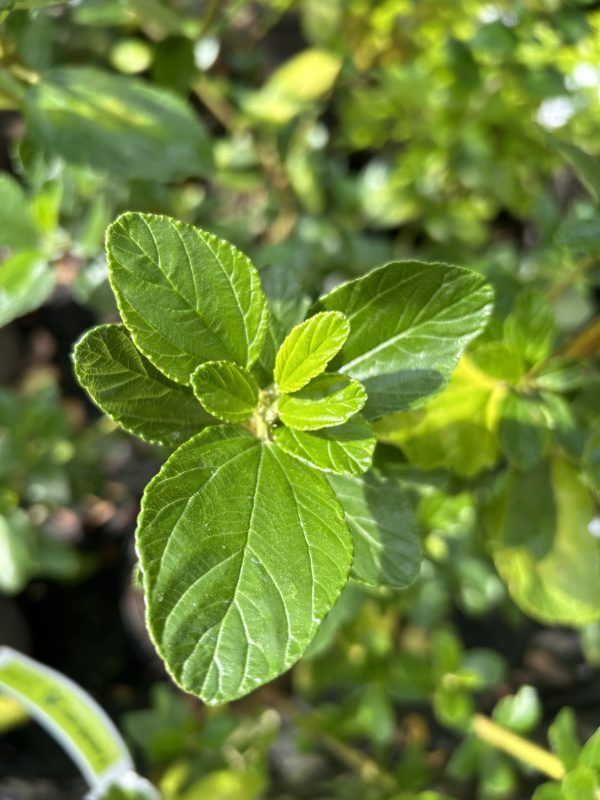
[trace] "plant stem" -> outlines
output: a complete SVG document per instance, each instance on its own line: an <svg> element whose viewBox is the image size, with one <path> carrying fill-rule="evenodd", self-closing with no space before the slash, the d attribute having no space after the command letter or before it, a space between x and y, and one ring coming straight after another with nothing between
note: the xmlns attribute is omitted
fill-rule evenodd
<svg viewBox="0 0 600 800"><path fill-rule="evenodd" d="M565 769L561 761L554 755L545 749L534 744L520 736L509 731L484 715L476 714L473 720L473 731L481 740L499 749L557 781L561 781L565 775Z"/></svg>
<svg viewBox="0 0 600 800"><path fill-rule="evenodd" d="M592 355L600 350L600 317L596 317L581 331L569 342L562 352L562 354L568 357L581 358Z"/></svg>

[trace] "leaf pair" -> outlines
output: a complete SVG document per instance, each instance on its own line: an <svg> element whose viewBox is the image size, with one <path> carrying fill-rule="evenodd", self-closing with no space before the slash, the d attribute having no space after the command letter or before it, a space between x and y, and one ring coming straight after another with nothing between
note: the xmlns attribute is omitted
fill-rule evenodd
<svg viewBox="0 0 600 800"><path fill-rule="evenodd" d="M76 375L98 405L124 428L150 441L179 447L146 488L136 535L152 639L177 683L211 703L236 698L285 670L301 656L347 580L351 567L356 578L373 585L404 586L415 577L421 551L412 512L398 485L386 479L362 476L371 463L375 440L369 422L357 414L363 407L369 420L422 400L445 383L468 341L480 331L490 311L489 290L480 278L460 268L412 263L392 263L321 298L311 317L288 333L270 323L268 306L258 274L247 257L225 241L164 217L126 213L110 227L107 238L110 278L124 324L100 326L84 336L75 349ZM272 379L261 358L267 332L274 365Z"/></svg>

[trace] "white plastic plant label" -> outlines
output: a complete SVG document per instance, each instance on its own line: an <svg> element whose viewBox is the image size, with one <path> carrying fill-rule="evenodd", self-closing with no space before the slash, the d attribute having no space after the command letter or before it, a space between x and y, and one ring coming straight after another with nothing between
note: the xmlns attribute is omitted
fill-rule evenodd
<svg viewBox="0 0 600 800"><path fill-rule="evenodd" d="M0 647L0 690L18 700L32 717L57 740L74 761L90 785L90 798L101 798L115 796L138 798L157 798L158 794L152 786L135 774L132 759L120 734L108 716L96 702L75 683L56 671L8 647Z"/></svg>

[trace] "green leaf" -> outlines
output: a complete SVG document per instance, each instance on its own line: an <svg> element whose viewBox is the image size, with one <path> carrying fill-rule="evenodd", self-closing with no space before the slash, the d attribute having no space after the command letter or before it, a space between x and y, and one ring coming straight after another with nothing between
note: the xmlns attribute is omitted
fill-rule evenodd
<svg viewBox="0 0 600 800"><path fill-rule="evenodd" d="M486 514L486 523L494 562L513 599L522 610L534 618L550 624L580 625L600 618L600 547L588 529L594 514L594 505L589 493L574 469L565 462L555 459L551 463L543 462L527 473L512 470L503 478L496 496L489 503Z"/></svg>
<svg viewBox="0 0 600 800"><path fill-rule="evenodd" d="M343 314L336 312L322 312L297 325L287 336L276 355L274 377L280 392L285 393L295 392L305 386L309 381L323 372L329 362L339 351L349 335L350 327Z"/></svg>
<svg viewBox="0 0 600 800"><path fill-rule="evenodd" d="M542 709L538 694L535 687L525 685L520 687L516 693L502 698L495 707L492 715L494 720L510 730L520 734L527 734L533 731L541 721L542 715Z"/></svg>
<svg viewBox="0 0 600 800"><path fill-rule="evenodd" d="M577 146L569 142L562 141L553 137L549 137L552 146L564 157L569 161L579 179L582 183L596 200L600 200L600 159L587 153Z"/></svg>
<svg viewBox="0 0 600 800"><path fill-rule="evenodd" d="M425 409L396 413L378 420L374 427L378 440L400 448L411 463L423 469L445 468L465 477L471 477L496 464L499 458L500 451L497 433L500 405L505 392L503 386L477 369L470 358L462 357L447 388L429 402Z"/></svg>
<svg viewBox="0 0 600 800"><path fill-rule="evenodd" d="M64 0L0 0L0 10L31 9L35 9L54 5L58 5L66 1Z"/></svg>
<svg viewBox="0 0 600 800"><path fill-rule="evenodd" d="M209 137L199 118L184 100L168 91L154 87L139 79L116 75L89 67L70 66L51 69L44 73L41 80L27 91L23 106L29 134L52 155L59 155L68 162L110 172L120 179L137 179L165 182L205 175L212 169L212 158Z"/></svg>
<svg viewBox="0 0 600 800"><path fill-rule="evenodd" d="M306 431L341 425L362 408L367 400L367 396L361 383L338 373L325 373L316 377L307 385L294 394L279 397L278 408L280 419L291 428Z"/></svg>
<svg viewBox="0 0 600 800"><path fill-rule="evenodd" d="M346 581L352 557L351 538L335 495L323 476L267 442L261 442L240 427L220 426L204 431L178 448L145 490L137 534L137 543L144 579L150 633L173 678L183 688L210 703L224 702L241 696L286 670L301 656Z"/></svg>
<svg viewBox="0 0 600 800"><path fill-rule="evenodd" d="M519 352L530 366L534 366L547 358L551 351L555 330L553 313L544 294L534 289L526 289L519 294L511 311L504 324L505 342Z"/></svg>
<svg viewBox="0 0 600 800"><path fill-rule="evenodd" d="M137 350L124 326L113 324L99 325L87 332L76 345L74 351L74 365L77 379L101 410L127 431L149 442L170 446L177 446L197 433L207 425L213 424L217 421L205 411L189 389L171 381L160 372Z"/></svg>
<svg viewBox="0 0 600 800"><path fill-rule="evenodd" d="M526 470L532 467L539 461L550 442L551 436L543 405L539 398L511 391L506 394L501 402L500 415L499 435L503 450L511 463L518 468Z"/></svg>
<svg viewBox="0 0 600 800"><path fill-rule="evenodd" d="M226 361L211 361L199 366L191 377L191 384L197 398L208 411L216 417L226 422L239 422L249 419L258 404L259 388L253 376L246 370L234 363Z"/></svg>
<svg viewBox="0 0 600 800"><path fill-rule="evenodd" d="M342 425L311 432L300 431L285 427L277 428L274 433L274 440L285 452L318 469L331 473L358 475L367 471L371 465L376 440L371 427L360 415L356 415Z"/></svg>
<svg viewBox="0 0 600 800"><path fill-rule="evenodd" d="M563 764L566 770L574 769L578 763L582 749L577 733L576 719L573 710L568 707L564 707L559 712L554 720L548 729L548 738L553 751Z"/></svg>
<svg viewBox="0 0 600 800"><path fill-rule="evenodd" d="M268 313L258 274L247 257L232 245L192 226L166 217L134 213L121 215L109 228L107 238L110 278L123 320L129 329L136 345L159 370L177 383L188 384L192 373L202 362L227 359L247 368L258 358L265 337Z"/></svg>
<svg viewBox="0 0 600 800"><path fill-rule="evenodd" d="M371 419L420 404L428 397L444 387L468 343L483 330L491 313L492 290L479 275L460 267L416 262L392 262L358 279L343 284L321 298L317 306L318 310L338 310L346 316L351 326L350 336L331 366L363 382L369 398L364 414Z"/></svg>
<svg viewBox="0 0 600 800"><path fill-rule="evenodd" d="M5 325L14 319L40 307L53 291L56 279L54 270L50 268L39 253L31 252L23 252L10 257L0 265L0 326Z"/></svg>
<svg viewBox="0 0 600 800"><path fill-rule="evenodd" d="M583 473L588 484L595 493L600 495L600 429L590 433L586 441L583 453L582 463Z"/></svg>
<svg viewBox="0 0 600 800"><path fill-rule="evenodd" d="M309 48L294 56L276 70L265 85L258 91L248 95L244 104L245 110L253 116L276 125L285 124L312 102L317 100L331 89L341 68L341 61L338 56L329 51L316 48Z"/></svg>
<svg viewBox="0 0 600 800"><path fill-rule="evenodd" d="M352 570L354 576L364 583L374 586L385 586L395 589L403 589L414 581L419 571L422 555L421 544L416 521L409 497L394 481L369 473L361 477L328 475L328 479L343 507L348 525L353 537L355 554Z"/></svg>
<svg viewBox="0 0 600 800"><path fill-rule="evenodd" d="M599 727L585 743L581 751L578 763L580 765L591 767L595 769L600 769L600 729Z"/></svg>
<svg viewBox="0 0 600 800"><path fill-rule="evenodd" d="M568 773L563 780L561 786L562 792L565 800L597 800L598 796L596 789L600 788L596 772L591 767L581 766Z"/></svg>
<svg viewBox="0 0 600 800"><path fill-rule="evenodd" d="M537 788L532 796L532 800L565 800L565 797L559 785L553 782L546 782Z"/></svg>
<svg viewBox="0 0 600 800"><path fill-rule="evenodd" d="M564 246L574 251L586 253L596 253L600 244L600 221L596 219L588 220L569 220L562 224L558 230L555 239L556 244Z"/></svg>
<svg viewBox="0 0 600 800"><path fill-rule="evenodd" d="M12 249L24 249L30 251L39 245L39 231L32 213L29 201L20 184L9 174L1 174L0 179L0 246L6 246Z"/></svg>

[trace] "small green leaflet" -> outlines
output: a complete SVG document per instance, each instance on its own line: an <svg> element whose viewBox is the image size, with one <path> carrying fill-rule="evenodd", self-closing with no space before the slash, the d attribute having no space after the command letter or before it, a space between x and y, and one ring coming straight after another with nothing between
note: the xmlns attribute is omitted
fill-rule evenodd
<svg viewBox="0 0 600 800"><path fill-rule="evenodd" d="M336 312L322 312L297 325L287 336L276 355L274 374L275 381L280 392L285 393L295 392L307 384L310 380L323 372L331 359L337 354L349 335L350 327L343 314Z"/></svg>
<svg viewBox="0 0 600 800"><path fill-rule="evenodd" d="M217 421L205 411L189 389L171 381L155 368L135 347L124 325L107 324L98 326L87 332L77 344L74 351L74 366L78 381L101 409L125 430L151 443L176 446L197 433L204 427Z"/></svg>
<svg viewBox="0 0 600 800"><path fill-rule="evenodd" d="M355 554L352 572L357 579L371 586L385 586L395 589L403 589L415 580L418 574L422 557L421 544L414 513L408 497L399 485L392 480L370 473L366 476L354 477L346 475L327 475L328 479L345 511L346 519L353 537Z"/></svg>
<svg viewBox="0 0 600 800"><path fill-rule="evenodd" d="M209 412L224 422L240 422L248 419L254 411L258 403L259 387L252 375L246 370L231 362L225 361L210 361L200 366L193 374L191 380L192 387L197 398Z"/></svg>
<svg viewBox="0 0 600 800"><path fill-rule="evenodd" d="M5 325L16 318L39 307L50 295L54 289L56 277L55 271L48 266L44 259L39 253L31 252L23 252L10 257L0 265L0 326Z"/></svg>
<svg viewBox="0 0 600 800"><path fill-rule="evenodd" d="M338 373L325 373L316 377L306 386L294 394L281 396L278 403L279 418L288 426L301 431L314 430L343 424L363 407L367 399L367 395L361 383Z"/></svg>
<svg viewBox="0 0 600 800"><path fill-rule="evenodd" d="M209 174L212 170L212 149L208 134L200 119L187 102L174 93L151 85L141 79L121 76L90 67L69 66L50 69L43 73L39 82L29 88L25 96L23 107L29 135L51 155L63 157L68 162L110 172L120 180L134 179L168 182Z"/></svg>
<svg viewBox="0 0 600 800"><path fill-rule="evenodd" d="M320 470L340 474L358 475L367 471L371 465L376 441L372 428L358 413L343 425L310 432L300 431L285 427L277 428L274 433L274 442L289 454Z"/></svg>
<svg viewBox="0 0 600 800"><path fill-rule="evenodd" d="M332 367L363 382L369 399L364 412L368 419L376 419L390 413L418 405L445 386L468 343L483 330L492 311L492 289L481 276L460 267L409 261L390 263L360 278L343 284L320 299L315 310L338 310L346 316L351 326L350 334L340 353L332 363Z"/></svg>
<svg viewBox="0 0 600 800"><path fill-rule="evenodd" d="M191 373L202 363L212 360L229 360L245 367L251 366L259 356L267 330L268 312L258 274L248 258L232 245L192 226L162 216L128 213L119 217L108 229L107 240L110 279L124 323L130 331L136 345L159 370L178 383L189 384Z"/></svg>
<svg viewBox="0 0 600 800"><path fill-rule="evenodd" d="M211 704L233 700L284 671L300 657L345 584L352 559L352 541L340 506L323 475L289 456L272 443L259 441L239 426L219 426L205 430L178 448L146 488L136 538L145 587L149 629L156 646L177 684Z"/></svg>

